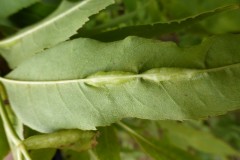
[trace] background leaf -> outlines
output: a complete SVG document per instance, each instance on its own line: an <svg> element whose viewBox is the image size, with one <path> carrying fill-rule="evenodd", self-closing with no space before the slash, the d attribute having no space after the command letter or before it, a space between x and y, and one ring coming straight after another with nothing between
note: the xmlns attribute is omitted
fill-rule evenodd
<svg viewBox="0 0 240 160"><path fill-rule="evenodd" d="M4 159L10 151L6 135L5 136L5 131L3 127L2 120L0 120L0 159Z"/></svg>
<svg viewBox="0 0 240 160"><path fill-rule="evenodd" d="M62 150L63 160L91 160L90 157L89 153L87 151L83 152L77 152L70 150Z"/></svg>
<svg viewBox="0 0 240 160"><path fill-rule="evenodd" d="M118 29L108 31L101 33L94 33L97 32L93 30L85 31L79 33L79 37L87 37L98 40L107 42L119 40L123 39L128 36L139 36L148 38L157 37L164 34L178 31L184 29L188 28L192 25L202 20L217 14L220 13L231 10L238 9L239 9L239 5L231 5L227 6L212 10L198 14L197 15L186 18L179 20L170 21L170 22L149 24L143 25L136 25L132 26L122 27Z"/></svg>
<svg viewBox="0 0 240 160"><path fill-rule="evenodd" d="M36 23L45 18L49 15L58 7L62 0L40 0L40 1L28 7L9 17L10 21L16 26L20 29L24 27L26 27L35 23Z"/></svg>
<svg viewBox="0 0 240 160"><path fill-rule="evenodd" d="M169 121L164 121L166 122L158 122L162 128L163 128L168 131L168 136L171 143L180 147L184 147L183 143L189 147L192 147L203 152L226 157L230 155L240 155L240 153L227 144L223 141L213 136L213 135L208 132L195 129L187 124L183 124ZM175 142L182 142L181 144L177 143Z"/></svg>
<svg viewBox="0 0 240 160"><path fill-rule="evenodd" d="M55 149L51 149L47 148L49 149L45 149L35 150L30 152L30 157L31 155L32 160L44 160L42 159L47 160L52 160L56 151Z"/></svg>
<svg viewBox="0 0 240 160"><path fill-rule="evenodd" d="M87 21L89 16L95 14L109 5L113 3L113 0L103 0L99 1L95 0L87 0L78 2L80 1L75 2L65 1L59 6L59 8L48 17L39 23L29 27L22 30L18 33L13 36L6 39L0 41L0 52L9 64L10 68L15 68L21 63L38 52L42 50L53 46L61 42L67 40L71 36L76 33L76 30L82 27L83 24ZM81 16L79 19L79 14ZM71 21L71 23L68 22Z"/></svg>
<svg viewBox="0 0 240 160"><path fill-rule="evenodd" d="M165 15L167 15L167 20L182 18L184 17L193 15L204 11L218 7L224 5L235 4L240 3L240 1L238 0L212 0L211 2L207 1L202 1L194 0L190 2L186 0L179 1L177 0L162 0L162 5L165 11ZM214 34L216 34L234 32L240 32L239 27L240 21L238 17L240 16L240 10L230 12L215 16L205 21L201 24L198 26L201 26L203 31ZM195 32L199 32L199 29L195 28ZM188 3L188 5L185 4Z"/></svg>
<svg viewBox="0 0 240 160"><path fill-rule="evenodd" d="M182 150L170 145L171 144L161 143L160 141L156 141L152 139L150 140L147 139L143 137L133 130L124 124L122 123L117 123L132 136L133 136L136 141L142 148L146 153L154 159L158 160L198 160L194 156Z"/></svg>
<svg viewBox="0 0 240 160"><path fill-rule="evenodd" d="M100 135L98 139L97 138L98 143L94 151L99 160L120 160L120 150L118 141L117 136L113 127L109 126L110 127L104 127L97 129L100 131Z"/></svg>
<svg viewBox="0 0 240 160"><path fill-rule="evenodd" d="M19 1L11 0L1 0L0 3L1 8L0 13L0 19L6 18L10 15L17 12L18 11L23 8L31 5L32 4L36 3L36 2L40 0L17 0Z"/></svg>
<svg viewBox="0 0 240 160"><path fill-rule="evenodd" d="M239 122L240 124L239 117L239 111L235 111L237 112L230 113L224 116L219 117L215 117L210 120L212 121L207 121L211 130L216 136L221 137L221 139L229 143L239 151L240 149L240 127Z"/></svg>

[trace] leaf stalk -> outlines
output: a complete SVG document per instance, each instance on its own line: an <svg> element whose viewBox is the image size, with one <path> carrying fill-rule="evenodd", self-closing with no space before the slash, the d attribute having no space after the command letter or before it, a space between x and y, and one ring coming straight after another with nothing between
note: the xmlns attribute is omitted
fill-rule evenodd
<svg viewBox="0 0 240 160"><path fill-rule="evenodd" d="M4 128L7 136L9 137L10 141L12 141L17 148L19 149L26 160L31 160L31 159L28 152L27 151L22 141L18 136L13 128L13 127L7 114L7 112L5 108L4 100L5 100L7 96L6 94L3 86L1 82L0 84L0 115L2 119ZM21 160L22 158L21 154L18 153L17 155L18 159Z"/></svg>

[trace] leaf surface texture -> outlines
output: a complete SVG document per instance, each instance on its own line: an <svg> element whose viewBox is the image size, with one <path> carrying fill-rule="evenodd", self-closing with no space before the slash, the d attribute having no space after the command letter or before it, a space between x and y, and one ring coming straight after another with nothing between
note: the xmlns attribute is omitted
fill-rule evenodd
<svg viewBox="0 0 240 160"><path fill-rule="evenodd" d="M175 43L169 42L164 42L135 37L129 37L120 41L108 43L104 43L89 39L78 39L63 43L55 47L35 56L25 63L21 65L4 78L0 78L7 90L12 108L20 119L27 125L36 130L43 132L49 132L61 129L78 128L84 130L91 130L98 126L105 126L115 122L125 117L133 117L145 119L158 120L170 119L175 120L197 119L222 114L228 111L239 109L240 105L240 56L239 35L225 35L208 38L199 45L186 48L180 48Z"/></svg>

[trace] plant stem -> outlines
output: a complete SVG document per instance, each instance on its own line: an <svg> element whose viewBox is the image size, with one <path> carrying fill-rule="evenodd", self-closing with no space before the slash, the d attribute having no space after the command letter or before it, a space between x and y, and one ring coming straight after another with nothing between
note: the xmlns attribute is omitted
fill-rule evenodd
<svg viewBox="0 0 240 160"><path fill-rule="evenodd" d="M17 154L16 152L17 158L17 160L23 160L23 158L21 152L18 150L16 150Z"/></svg>
<svg viewBox="0 0 240 160"><path fill-rule="evenodd" d="M24 156L26 160L31 160L31 159L25 147L20 139L13 128L10 121L5 108L5 103L4 105L3 99L7 99L5 98L7 97L3 86L0 82L0 115L2 119L4 127L6 134L9 138L14 144L17 148L19 148L22 153ZM18 158L20 158L19 155L18 153Z"/></svg>
<svg viewBox="0 0 240 160"><path fill-rule="evenodd" d="M88 151L89 154L93 160L99 160L99 159L95 153L91 150Z"/></svg>
<svg viewBox="0 0 240 160"><path fill-rule="evenodd" d="M154 145L142 136L137 133L129 127L123 123L122 122L118 122L117 124L129 133L137 138L141 140L149 145L153 146Z"/></svg>

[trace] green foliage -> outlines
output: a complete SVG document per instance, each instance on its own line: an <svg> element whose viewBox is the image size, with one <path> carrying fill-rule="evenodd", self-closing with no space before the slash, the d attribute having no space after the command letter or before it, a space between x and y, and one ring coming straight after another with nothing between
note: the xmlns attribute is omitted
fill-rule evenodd
<svg viewBox="0 0 240 160"><path fill-rule="evenodd" d="M158 37L164 34L170 33L185 29L198 22L209 17L225 11L227 11L239 8L239 5L230 5L228 6L227 6L216 9L193 16L186 18L178 20L167 22L169 23L162 23L164 22L143 25L139 25L123 27L113 30L100 33L97 33L97 31L92 30L80 32L79 35L81 37L86 37L96 39L102 41L114 41L119 40L131 35L145 37L147 38Z"/></svg>
<svg viewBox="0 0 240 160"><path fill-rule="evenodd" d="M32 151L31 152L30 154L32 159L35 160L44 160L42 159L47 160L52 160L53 156L54 157L56 151L57 150L48 148L46 149L40 149Z"/></svg>
<svg viewBox="0 0 240 160"><path fill-rule="evenodd" d="M238 103L239 96L237 93L240 91L238 77L240 59L238 51L240 50L238 43L240 39L238 35L216 36L206 40L201 45L185 48L180 48L171 42L163 42L134 37L130 37L118 42L103 43L88 39L78 39L63 43L42 53L34 57L11 72L5 79L1 79L7 90L13 109L21 120L30 127L42 132L50 132L61 129L69 128L77 128L85 130L94 129L98 126L104 126L115 122L122 118L133 117L156 120L171 119L176 120L197 119L209 116L218 115L239 108ZM51 121L47 121L55 114L55 118ZM223 86L222 85L225 81L229 82ZM97 56L101 51L101 57ZM227 47L231 45L235 47Z"/></svg>
<svg viewBox="0 0 240 160"><path fill-rule="evenodd" d="M76 30L80 28L87 21L89 16L95 14L113 2L113 0L103 0L99 1L93 0L89 0L81 2L75 2L63 1L56 11L50 15L42 21L38 23L21 30L16 34L4 40L0 41L0 51L2 55L8 62L11 68L15 68L21 63L38 52L42 51L44 49L49 48L56 44L66 40L76 32ZM45 39L45 35L48 35L48 39ZM78 18L79 14L82 17ZM95 5L97 7L91 7ZM67 23L70 21L72 23Z"/></svg>
<svg viewBox="0 0 240 160"><path fill-rule="evenodd" d="M201 130L195 128L190 125L182 124L180 123L168 122L164 121L166 122L159 122L160 126L168 131L167 135L172 144L176 145L183 148L188 147L192 147L203 152L205 152L216 155L222 156L235 155L239 156L239 152L234 149L223 141L213 136L209 131L205 131Z"/></svg>
<svg viewBox="0 0 240 160"><path fill-rule="evenodd" d="M6 138L5 131L2 124L2 121L0 121L0 159L2 159L8 154L9 150L9 146Z"/></svg>
<svg viewBox="0 0 240 160"><path fill-rule="evenodd" d="M213 9L220 6L228 4L233 4L240 3L240 1L238 0L226 0L228 1L222 0L210 0L212 1L207 3L203 1L193 0L190 2L186 0L179 1L177 0L173 0L167 1L169 0L163 0L162 2L164 7L166 10L168 17L171 17L168 19L176 19L181 18L201 12L206 10ZM239 28L240 22L239 18L240 14L238 11L230 11L232 12L227 12L223 14L219 15L217 15L205 21L201 24L202 29L208 32L216 34L217 33L235 32L239 32ZM188 5L185 4L187 3Z"/></svg>
<svg viewBox="0 0 240 160"><path fill-rule="evenodd" d="M93 155L94 153L97 158L97 159L102 160L120 160L120 152L119 145L116 133L113 127L103 127L105 128L101 128L97 129L100 131L100 136L98 140L98 144L99 143L94 150Z"/></svg>
<svg viewBox="0 0 240 160"><path fill-rule="evenodd" d="M0 19L6 18L7 17L18 11L23 8L26 7L30 6L30 5L35 3L39 0L17 0L19 1L11 0L1 0L0 3L1 8L0 13Z"/></svg>
<svg viewBox="0 0 240 160"><path fill-rule="evenodd" d="M143 160L234 160L240 157L240 127L239 111L234 111L240 109L240 21L239 0L214 0L208 1L190 0L90 0L0 0L0 53L1 57L0 62L0 122L0 160L12 155L15 160L50 160L56 154L65 160Z"/></svg>
<svg viewBox="0 0 240 160"><path fill-rule="evenodd" d="M197 158L186 152L182 151L182 150L168 144L163 143L159 141L151 140L146 139L127 126L125 124L121 123L118 124L122 127L134 137L137 142L147 154L151 155L149 156L155 159L168 160L187 160L185 159L197 160Z"/></svg>

